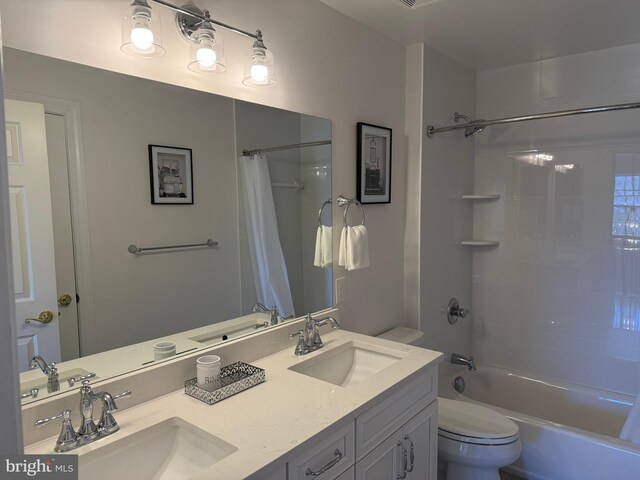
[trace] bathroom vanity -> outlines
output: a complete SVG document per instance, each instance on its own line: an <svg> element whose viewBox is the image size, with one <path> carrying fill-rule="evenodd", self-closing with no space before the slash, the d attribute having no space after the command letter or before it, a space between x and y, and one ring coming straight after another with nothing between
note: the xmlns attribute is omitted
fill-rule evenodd
<svg viewBox="0 0 640 480"><path fill-rule="evenodd" d="M176 375L176 365L183 363L187 371L200 353L186 359L177 359L109 384L96 384L94 388L117 392L127 381L133 391L132 399L123 399L115 416L121 428L117 433L74 450L80 457L80 478L90 475L92 479L137 478L252 479L435 479L437 463L437 366L443 357L440 353L345 331L339 330L323 334L324 348L303 356L294 355L294 341L287 340L285 349L282 343L270 342L279 350L250 362L266 371L266 382L211 406L187 396L182 388L128 408L139 391L142 395L154 369L157 375ZM24 408L26 441L36 438L27 434L29 420L38 415L50 415L66 401L72 409L77 399L71 392ZM251 344L264 335L279 339L292 328L286 326L227 345L226 352L210 351L221 354L224 363L233 357L232 350L251 350ZM56 436L28 444L25 453L52 453ZM48 434L57 434L58 424L48 430Z"/></svg>

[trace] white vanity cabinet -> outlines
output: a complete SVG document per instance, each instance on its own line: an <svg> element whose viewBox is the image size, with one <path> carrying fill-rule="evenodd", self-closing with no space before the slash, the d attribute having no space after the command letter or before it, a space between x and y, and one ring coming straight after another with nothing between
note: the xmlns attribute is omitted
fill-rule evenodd
<svg viewBox="0 0 640 480"><path fill-rule="evenodd" d="M387 400L372 408L357 418L356 422L357 440L356 449L363 457L358 456L355 472L355 480L395 480L399 479L416 480L436 480L437 473L437 369L431 369L406 387L400 390Z"/></svg>
<svg viewBox="0 0 640 480"><path fill-rule="evenodd" d="M437 471L437 404L435 400L430 406L426 408L393 434L364 458L356 464L355 475L355 480L393 480L402 479L411 480L436 479Z"/></svg>
<svg viewBox="0 0 640 480"><path fill-rule="evenodd" d="M313 445L287 463L287 480L317 479L322 480L436 480L437 470L437 367L432 367L366 410L345 426L329 434L320 433L314 440Z"/></svg>

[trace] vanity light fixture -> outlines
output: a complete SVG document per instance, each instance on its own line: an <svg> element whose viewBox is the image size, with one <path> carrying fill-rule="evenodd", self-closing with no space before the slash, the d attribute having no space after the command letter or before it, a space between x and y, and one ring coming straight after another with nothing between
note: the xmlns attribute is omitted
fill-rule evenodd
<svg viewBox="0 0 640 480"><path fill-rule="evenodd" d="M245 75L242 83L249 86L271 86L276 84L273 65L273 53L267 49L263 41L261 31L257 29L256 33L257 37L251 49L249 50L248 59L245 66Z"/></svg>
<svg viewBox="0 0 640 480"><path fill-rule="evenodd" d="M150 7L146 0L133 0L129 7L125 13L122 22L122 41L121 50L125 53L135 56L145 58L159 57L165 54L165 50L162 45L162 40L161 23Z"/></svg>
<svg viewBox="0 0 640 480"><path fill-rule="evenodd" d="M224 47L223 38L220 33L213 28L208 10L204 10L202 14L205 20L199 23L199 25L192 33L184 32L186 37L191 41L191 53L188 68L193 71L206 74L213 73L221 73L226 71L224 56Z"/></svg>
<svg viewBox="0 0 640 480"><path fill-rule="evenodd" d="M243 84L250 86L263 87L275 85L273 53L266 47L260 29L254 34L223 23L211 18L208 10L201 10L194 5L178 6L163 0L149 0L176 11L176 23L179 31L191 44L188 68L193 71L201 73L223 73L226 69L224 55L224 43L221 34L213 26L218 26L253 39L254 43L250 49L246 63ZM150 7L146 0L133 0L124 18L122 32L123 38L122 51L131 55L142 57L160 56L165 53L161 43L160 23L154 21Z"/></svg>

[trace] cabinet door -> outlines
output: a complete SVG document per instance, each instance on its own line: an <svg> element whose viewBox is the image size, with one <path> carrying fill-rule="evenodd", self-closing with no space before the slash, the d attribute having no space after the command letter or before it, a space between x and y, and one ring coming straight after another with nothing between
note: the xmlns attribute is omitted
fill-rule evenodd
<svg viewBox="0 0 640 480"><path fill-rule="evenodd" d="M338 477L336 480L354 480L355 476L355 469L356 468L352 467L351 468Z"/></svg>
<svg viewBox="0 0 640 480"><path fill-rule="evenodd" d="M398 430L356 464L356 469L355 480L396 480L403 477L403 454L402 431Z"/></svg>
<svg viewBox="0 0 640 480"><path fill-rule="evenodd" d="M409 453L409 458L407 472L407 480L437 480L437 401L435 401L404 425L402 431L402 435L405 446Z"/></svg>

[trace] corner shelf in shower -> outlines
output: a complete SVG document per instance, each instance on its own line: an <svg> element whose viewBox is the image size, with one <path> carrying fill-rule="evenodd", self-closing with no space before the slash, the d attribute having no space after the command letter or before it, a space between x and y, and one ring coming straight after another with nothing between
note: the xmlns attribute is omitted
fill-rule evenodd
<svg viewBox="0 0 640 480"><path fill-rule="evenodd" d="M480 240L473 239L469 240L463 240L460 245L467 246L477 246L488 247L499 246L500 242L499 241L489 240Z"/></svg>
<svg viewBox="0 0 640 480"><path fill-rule="evenodd" d="M466 200L497 200L501 198L502 197L498 194L471 194L467 195L463 195L462 198Z"/></svg>

